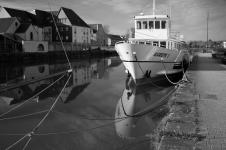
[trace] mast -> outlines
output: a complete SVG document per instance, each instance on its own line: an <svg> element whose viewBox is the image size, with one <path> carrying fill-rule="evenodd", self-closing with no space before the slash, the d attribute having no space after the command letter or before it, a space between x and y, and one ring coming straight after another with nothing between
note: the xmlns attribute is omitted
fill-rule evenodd
<svg viewBox="0 0 226 150"><path fill-rule="evenodd" d="M208 31L209 23L208 24L209 20L209 12L207 12L207 52L208 50L208 44L209 44L208 40L209 42L208 37L209 39L208 35Z"/></svg>
<svg viewBox="0 0 226 150"><path fill-rule="evenodd" d="M155 0L153 0L153 16L155 16Z"/></svg>

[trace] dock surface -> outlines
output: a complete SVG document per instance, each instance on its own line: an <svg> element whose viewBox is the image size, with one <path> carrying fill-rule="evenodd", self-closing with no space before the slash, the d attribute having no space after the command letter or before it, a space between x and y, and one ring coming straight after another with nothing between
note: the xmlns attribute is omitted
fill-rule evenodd
<svg viewBox="0 0 226 150"><path fill-rule="evenodd" d="M186 83L180 86L174 94L169 101L170 112L165 118L160 125L159 130L159 141L158 149L163 150L167 150L169 149L174 150L178 149L189 150L201 150L199 149L208 150L221 150L226 149L226 108L225 110L226 104L226 65L221 64L220 60L213 59L209 53L198 53L194 58L192 65L187 73L188 78L191 82Z"/></svg>

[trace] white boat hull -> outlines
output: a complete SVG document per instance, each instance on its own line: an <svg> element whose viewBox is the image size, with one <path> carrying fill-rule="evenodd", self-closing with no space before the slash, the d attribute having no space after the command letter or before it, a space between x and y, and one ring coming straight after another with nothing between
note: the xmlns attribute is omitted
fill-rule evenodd
<svg viewBox="0 0 226 150"><path fill-rule="evenodd" d="M123 42L124 43L120 43L116 44L115 48L126 69L135 81L145 78L156 78L161 76L177 74L183 72L183 67L181 66L185 66L188 65L189 61L189 56L187 52L188 51L183 50L177 51L179 50L171 50L164 48L155 46L140 44L134 44Z"/></svg>

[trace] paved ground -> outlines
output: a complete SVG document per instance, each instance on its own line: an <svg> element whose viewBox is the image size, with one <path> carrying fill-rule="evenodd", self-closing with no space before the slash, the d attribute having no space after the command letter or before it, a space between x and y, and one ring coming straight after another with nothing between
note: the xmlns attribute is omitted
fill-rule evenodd
<svg viewBox="0 0 226 150"><path fill-rule="evenodd" d="M162 150L172 149L172 150L176 149L197 150L201 149L206 150L217 150L226 149L226 108L226 69L225 65L222 65L219 60L213 59L210 54L198 54L194 59L193 64L187 73L188 77L192 82L191 83L187 83L179 87L176 93L174 94L169 103L171 113L165 118L160 127L159 134L161 139L158 148Z"/></svg>

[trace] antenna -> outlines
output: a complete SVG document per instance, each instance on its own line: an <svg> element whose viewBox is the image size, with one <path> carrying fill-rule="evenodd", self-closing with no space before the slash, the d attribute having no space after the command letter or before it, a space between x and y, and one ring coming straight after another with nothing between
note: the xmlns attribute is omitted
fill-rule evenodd
<svg viewBox="0 0 226 150"><path fill-rule="evenodd" d="M155 15L155 0L153 0L153 15Z"/></svg>

